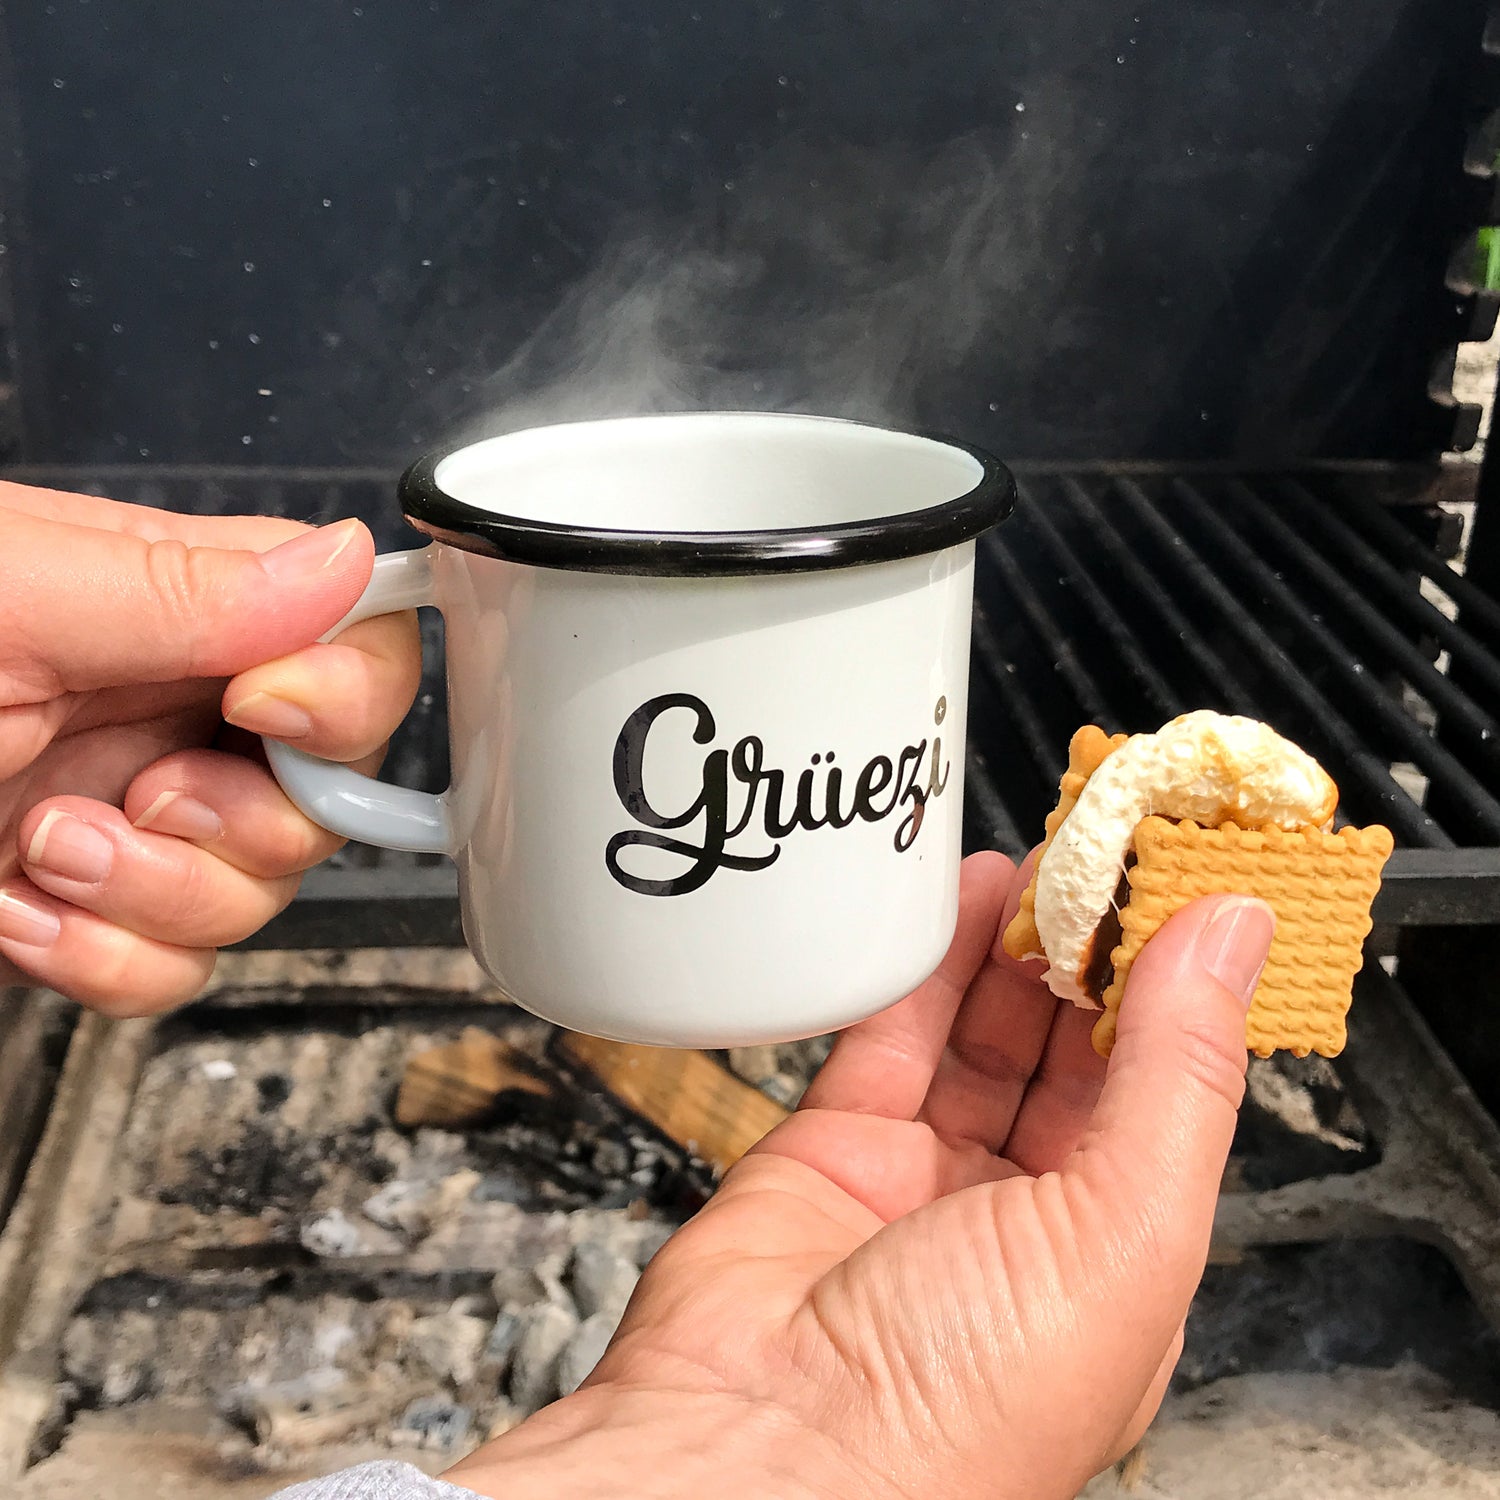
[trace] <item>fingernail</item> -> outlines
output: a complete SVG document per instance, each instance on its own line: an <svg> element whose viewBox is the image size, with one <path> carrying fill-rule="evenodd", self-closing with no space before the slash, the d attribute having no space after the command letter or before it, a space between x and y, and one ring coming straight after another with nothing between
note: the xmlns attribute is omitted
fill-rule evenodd
<svg viewBox="0 0 1500 1500"><path fill-rule="evenodd" d="M220 837L224 831L222 821L216 812L205 804L183 793L168 790L157 797L134 822L135 828L198 842L206 842Z"/></svg>
<svg viewBox="0 0 1500 1500"><path fill-rule="evenodd" d="M1242 898L1223 906L1209 921L1199 940L1199 955L1204 968L1248 1007L1265 966L1275 927L1274 913L1263 902Z"/></svg>
<svg viewBox="0 0 1500 1500"><path fill-rule="evenodd" d="M27 946L42 948L50 946L60 935L61 923L55 914L12 890L0 890L0 937Z"/></svg>
<svg viewBox="0 0 1500 1500"><path fill-rule="evenodd" d="M360 522L352 519L304 533L262 554L260 560L263 568L277 583L304 579L333 564L359 534Z"/></svg>
<svg viewBox="0 0 1500 1500"><path fill-rule="evenodd" d="M105 879L112 864L113 844L104 834L70 814L54 808L45 815L28 845L25 857L28 864L69 880L93 884Z"/></svg>
<svg viewBox="0 0 1500 1500"><path fill-rule="evenodd" d="M251 732L266 735L279 739L297 739L309 733L312 727L312 717L299 706L265 692L251 694L225 715L226 722Z"/></svg>

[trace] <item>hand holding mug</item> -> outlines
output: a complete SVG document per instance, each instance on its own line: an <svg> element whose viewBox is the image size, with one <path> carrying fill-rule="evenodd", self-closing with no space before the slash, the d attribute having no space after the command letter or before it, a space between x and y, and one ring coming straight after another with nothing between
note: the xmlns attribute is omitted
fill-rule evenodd
<svg viewBox="0 0 1500 1500"><path fill-rule="evenodd" d="M0 983L43 984L112 1015L145 1014L192 999L212 973L216 949L258 929L293 898L301 873L342 842L292 807L262 763L255 731L287 736L325 756L373 770L415 691L421 661L413 616L391 615L359 625L328 647L314 642L349 610L369 579L374 548L366 528L353 521L317 530L279 519L198 517L0 483Z"/></svg>

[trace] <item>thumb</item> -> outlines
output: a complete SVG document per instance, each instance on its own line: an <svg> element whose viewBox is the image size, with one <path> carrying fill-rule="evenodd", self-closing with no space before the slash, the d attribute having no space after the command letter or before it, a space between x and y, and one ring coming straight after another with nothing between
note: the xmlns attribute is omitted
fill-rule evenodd
<svg viewBox="0 0 1500 1500"><path fill-rule="evenodd" d="M307 531L263 553L154 540L22 515L6 514L6 585L0 604L0 640L10 637L9 668L23 681L41 681L52 692L228 676L307 646L338 622L358 598L370 576L375 548L367 529L355 520Z"/></svg>
<svg viewBox="0 0 1500 1500"><path fill-rule="evenodd" d="M1114 1046L1089 1141L1064 1168L1098 1187L1112 1235L1166 1260L1153 1269L1183 1283L1179 1290L1189 1296L1201 1273L1220 1184L1245 1086L1245 1015L1269 950L1276 919L1265 903L1238 895L1200 899L1173 916L1146 945L1129 974Z"/></svg>

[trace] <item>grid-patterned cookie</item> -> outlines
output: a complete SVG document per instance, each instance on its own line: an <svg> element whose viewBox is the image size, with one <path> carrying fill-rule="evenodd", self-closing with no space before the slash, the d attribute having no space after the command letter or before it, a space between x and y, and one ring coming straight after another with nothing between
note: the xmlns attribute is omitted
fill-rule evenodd
<svg viewBox="0 0 1500 1500"><path fill-rule="evenodd" d="M1137 826L1134 844L1136 863L1128 872L1130 899L1121 912L1122 937L1113 954L1114 976L1103 997L1105 1012L1091 1033L1096 1051L1107 1057L1113 1045L1118 1010L1132 964L1148 940L1174 912L1201 896L1230 893L1257 896L1271 905L1278 923L1270 955L1247 1017L1247 1046L1263 1058L1281 1047L1300 1057L1314 1051L1331 1058L1343 1049L1353 981L1362 964L1362 944L1371 927L1370 907L1394 842L1388 829L1378 826L1327 833L1311 827L1297 832L1240 829L1232 824L1214 828L1150 817Z"/></svg>
<svg viewBox="0 0 1500 1500"><path fill-rule="evenodd" d="M1124 734L1110 736L1097 726L1087 725L1075 732L1069 744L1069 764L1060 781L1058 806L1046 817L1041 851L1045 851L1059 826L1072 810L1087 780L1103 761L1129 737ZM1030 881L1022 895L1018 911L1005 931L1002 941L1005 952L1017 960L1040 956L1043 951L1034 916L1035 904L1036 870L1034 865Z"/></svg>

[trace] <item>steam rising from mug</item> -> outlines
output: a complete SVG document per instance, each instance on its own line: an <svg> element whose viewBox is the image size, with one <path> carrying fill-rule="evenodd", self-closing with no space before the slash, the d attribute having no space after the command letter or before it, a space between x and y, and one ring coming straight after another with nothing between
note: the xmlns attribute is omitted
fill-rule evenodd
<svg viewBox="0 0 1500 1500"><path fill-rule="evenodd" d="M790 144L766 156L742 177L717 184L699 212L668 226L623 225L600 261L497 372L450 383L438 398L453 443L546 423L628 414L702 409L801 410L907 426L953 426L952 412L968 406L976 413L962 427L995 438L1001 401L979 379L963 377L966 361L981 370L1055 337L1073 214L1066 174L1056 169L1056 128L1043 139L1020 127L1003 137L970 135L935 148Z"/></svg>

